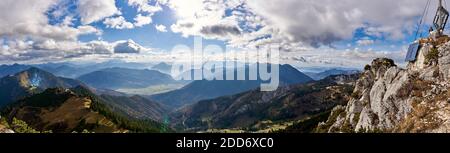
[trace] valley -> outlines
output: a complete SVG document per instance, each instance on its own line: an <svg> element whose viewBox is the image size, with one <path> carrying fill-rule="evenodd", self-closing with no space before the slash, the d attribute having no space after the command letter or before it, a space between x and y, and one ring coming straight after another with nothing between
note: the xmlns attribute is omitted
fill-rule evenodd
<svg viewBox="0 0 450 153"><path fill-rule="evenodd" d="M165 93L176 90L180 89L186 85L187 84L181 83L173 83L175 84L171 84L157 85L151 86L144 88L130 88L116 89L116 91L132 95L146 95L150 96L160 94Z"/></svg>
<svg viewBox="0 0 450 153"><path fill-rule="evenodd" d="M252 91L246 92L231 96L226 96L214 99L201 101L195 104L183 108L171 115L175 118L175 123L174 127L181 129L187 129L187 131L203 131L211 129L238 129L246 131L257 131L265 128L261 125L271 125L275 127L279 122L282 125L286 123L305 119L329 110L338 105L344 105L350 99L353 87L353 82L357 79L358 75L348 76L333 76L317 82L293 85L279 88L278 90L271 92L262 92L256 89Z"/></svg>
<svg viewBox="0 0 450 153"><path fill-rule="evenodd" d="M118 112L116 112L102 100L96 98L88 89L81 87L71 89L55 88L48 89L43 92L26 98L5 107L2 112L7 121L14 122L16 119L24 122L34 129L41 132L48 131L54 133L62 133L81 132L85 131L97 133L115 133L138 132L159 132L163 126L156 122L135 120L124 116Z"/></svg>
<svg viewBox="0 0 450 153"><path fill-rule="evenodd" d="M26 131L63 133L78 132L111 133L136 132L171 132L222 133L266 133L284 130L303 120L307 119L340 104L344 104L350 94L350 90L357 75L341 75L331 76L319 81L315 81L289 65L280 65L280 88L272 92L259 92L259 85L263 80L223 81L216 80L184 81L174 81L171 76L155 70L120 68L116 67L97 70L80 76L79 80L60 77L41 69L31 66L14 64L10 66L4 64L0 70L5 76L0 79L0 100L2 105L0 109L4 124L20 123L30 130ZM155 68L168 68L168 64L159 64ZM53 66L58 67L60 73L66 66ZM70 69L80 69L72 64ZM9 126L2 125L3 130Z"/></svg>
<svg viewBox="0 0 450 153"><path fill-rule="evenodd" d="M219 97L232 95L259 88L262 83L267 83L267 81L260 79L251 80L248 73L253 66L248 65L241 70L245 72L245 79L241 80L205 80L207 79L193 81L182 88L172 91L165 93L153 95L147 98L164 103L169 106L174 107L181 107L187 105L189 105L202 100L218 98ZM314 80L302 73L293 67L289 65L280 65L279 68L280 71L279 86L285 86L295 84L307 83ZM239 71L236 69L234 70L225 70L228 71Z"/></svg>
<svg viewBox="0 0 450 153"><path fill-rule="evenodd" d="M115 67L117 68L111 68L103 69L90 73L81 76L76 79L82 81L91 86L96 88L105 89L110 89L114 90L122 88L145 88L151 86L157 85L161 85L175 83L175 80L170 76L166 74L162 73L158 71L145 69L141 70L133 69L121 68Z"/></svg>
<svg viewBox="0 0 450 153"><path fill-rule="evenodd" d="M416 151L421 148L428 152L448 145L445 134L450 132L450 0L343 0L339 1L325 0L0 0L0 148L15 150L20 149L70 151L79 152L112 150L118 152L200 152L301 152L311 150L323 152L358 151L387 152L398 148L399 152Z"/></svg>

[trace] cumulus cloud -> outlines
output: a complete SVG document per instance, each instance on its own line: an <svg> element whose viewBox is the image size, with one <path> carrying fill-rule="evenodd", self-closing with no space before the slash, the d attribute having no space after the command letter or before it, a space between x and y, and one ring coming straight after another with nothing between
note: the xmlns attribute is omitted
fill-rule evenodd
<svg viewBox="0 0 450 153"><path fill-rule="evenodd" d="M355 39L355 30L360 30L364 35L368 35L371 39L361 38L353 42L360 46L373 45L378 38L397 41L404 39L405 35L412 33L418 18L421 14L426 1L420 0L399 0L395 1L385 0L341 0L337 3L333 0L267 0L263 3L259 0L131 0L127 0L128 5L136 9L137 14L134 19L125 19L115 4L115 0L79 0L75 2L76 12L67 13L67 7L59 7L61 0L42 0L38 1L22 0L4 0L0 5L0 38L8 38L0 42L1 57L7 56L11 59L19 59L23 58L48 54L47 56L64 57L91 54L98 54L107 55L115 53L139 53L146 49L132 41L110 42L99 41L79 42L78 36L88 34L96 34L100 35L102 31L91 25L95 22L103 22L108 28L127 29L144 26L153 23L152 18L154 14L168 7L174 14L175 23L167 27L158 24L154 25L157 30L163 32L170 30L183 36L201 36L208 39L224 40L228 45L235 47L252 47L272 43L278 43L282 45L287 55L302 55L302 59L309 62L338 64L352 61L344 56L359 58L366 60L375 56L395 56L383 51L337 50L329 49L325 51L320 47L331 46L338 41ZM62 23L56 23L47 16L52 16L59 19ZM81 25L75 25L79 19ZM349 60L341 62L340 58ZM435 14L429 12L430 17Z"/></svg>
<svg viewBox="0 0 450 153"><path fill-rule="evenodd" d="M142 14L138 14L134 19L135 21L134 25L137 27L141 27L145 25L151 24L152 23L152 19L151 16L143 16Z"/></svg>
<svg viewBox="0 0 450 153"><path fill-rule="evenodd" d="M401 65L405 65L404 58L405 54L406 56L406 51L398 51L368 50L361 50L357 48L351 49L342 50L330 48L323 48L319 49L315 49L293 52L281 52L282 57L281 57L284 62L294 65L298 67L348 67L360 69L371 61L375 58L384 58L384 57L393 59L397 64Z"/></svg>
<svg viewBox="0 0 450 153"><path fill-rule="evenodd" d="M117 54L133 54L140 53L144 51L148 51L151 49L143 47L136 43L132 40L123 40L115 42L97 41L82 42L72 41L57 41L49 39L50 40L38 41L26 41L20 40L8 41L6 45L0 48L0 59L2 59L2 63L10 61L35 62L48 62L49 60L58 61L62 61L71 59L76 58L82 58L88 56L101 56L105 58L109 57L110 58Z"/></svg>
<svg viewBox="0 0 450 153"><path fill-rule="evenodd" d="M400 0L396 1L382 0L377 1L369 0L342 0L337 3L333 0L267 0L262 3L260 0L240 0L212 1L194 0L190 1L176 0L168 0L165 4L176 13L176 23L170 26L171 30L176 33L180 33L184 36L202 36L202 38L223 40L233 47L252 47L274 43L280 44L283 49L282 55L287 59L302 59L298 61L293 60L294 64L305 66L352 66L358 68L369 62L375 57L389 57L403 64L404 51L362 50L357 48L345 50L332 49L333 43L345 40L353 40L357 30L361 30L364 35L371 36L354 41L359 46L369 46L374 44L377 39L387 40L385 42L404 40L406 35L412 34L418 19L422 12L426 1L416 0ZM433 13L429 13L428 19L432 18Z"/></svg>
<svg viewBox="0 0 450 153"><path fill-rule="evenodd" d="M134 22L135 27L141 27L152 23L152 18L154 14L163 10L161 6L160 7L160 3L166 3L165 1L157 0L155 4L151 5L150 2L152 1L148 0L128 0L128 5L133 7L137 8L138 15L134 18L135 22L135 24Z"/></svg>
<svg viewBox="0 0 450 153"><path fill-rule="evenodd" d="M116 42L116 44L114 48L114 53L139 53L144 50L144 47L143 47L136 43L132 40L128 40L126 41L122 41Z"/></svg>
<svg viewBox="0 0 450 153"><path fill-rule="evenodd" d="M101 35L103 31L90 25L73 25L74 17L76 12L68 13L66 1L54 0L42 0L38 1L20 0L4 0L0 5L0 34L1 39L0 45L1 51L0 56L1 62L10 61L20 61L43 60L62 59L90 54L112 54L112 48L110 43L106 42L98 41L83 42L77 41L80 35L92 34ZM55 18L50 19L51 16ZM73 5L82 4L79 3Z"/></svg>
<svg viewBox="0 0 450 153"><path fill-rule="evenodd" d="M134 21L136 22L132 23L127 21L126 20L123 16L118 16L114 17L106 18L103 23L108 27L106 28L123 29L132 29L137 27L141 27L152 23L152 19L150 16L146 16L139 14L134 18Z"/></svg>
<svg viewBox="0 0 450 153"><path fill-rule="evenodd" d="M154 5L150 5L150 0L128 0L128 5L135 7L137 7L138 12L145 12L149 14L153 14L157 12L162 11L162 9L158 2ZM164 3L166 2L162 1L160 1Z"/></svg>
<svg viewBox="0 0 450 153"><path fill-rule="evenodd" d="M90 23L102 20L107 17L113 16L114 15L121 14L121 13L118 9L115 4L115 0L78 0L77 8L81 19L82 24L90 24Z"/></svg>
<svg viewBox="0 0 450 153"><path fill-rule="evenodd" d="M126 19L122 16L118 16L114 17L106 18L103 23L108 27L106 28L123 29L132 29L136 27L141 27L152 23L152 18L149 16L144 16L140 14L138 14L134 19L135 22L133 23L126 21Z"/></svg>
<svg viewBox="0 0 450 153"><path fill-rule="evenodd" d="M87 24L102 20L106 17L111 16L118 16L120 13L115 6L114 0L99 1L95 0L88 1L84 0L77 1L72 5L76 6L77 12L67 12L69 5L65 1L55 0L42 0L38 1L20 0L4 0L0 5L0 36L0 60L3 63L10 61L33 61L64 60L69 58L80 57L91 55L101 55L110 56L116 53L138 53L142 51L150 50L135 43L131 40L127 41L109 42L96 40L92 41L82 42L77 39L81 35L91 34L102 35L102 30ZM119 15L117 20L105 21L109 26L117 28L130 28L133 24L122 22ZM82 24L74 25L75 17L79 17ZM128 42L128 48L122 42Z"/></svg>
<svg viewBox="0 0 450 153"><path fill-rule="evenodd" d="M306 45L315 47L319 47L324 45L329 46L338 41L353 39L356 29L362 29L368 35L376 37L381 37L393 40L399 40L404 39L405 34L411 34L414 29L417 22L417 17L421 15L425 2L420 0L399 0L394 2L387 0L381 0L377 1L369 0L343 0L337 3L333 0L313 0L309 1L289 0L268 0L262 3L258 0L237 0L215 1L191 0L193 1L177 0L165 0L165 2L160 2L173 10L177 16L177 22L171 26L173 32L180 33L184 36L196 35L214 39L225 40L232 45L241 45L256 44L268 42L280 43L288 46L299 45ZM233 34L238 34L240 37L233 37ZM240 34L236 31L240 28Z"/></svg>
<svg viewBox="0 0 450 153"><path fill-rule="evenodd" d="M370 29L370 35L378 34L382 33L389 38L394 39L399 39L403 38L405 32L412 31L417 21L416 17L420 15L426 2L418 0L399 0L395 1L383 0L371 1L373 0L341 0L337 3L333 0L319 0L309 1L287 0L269 0L262 3L256 0L247 0L248 4L254 12L267 20L271 26L279 30L289 40L303 42L310 45L318 47L320 45L328 45L336 41L352 38L355 30L359 28Z"/></svg>
<svg viewBox="0 0 450 153"><path fill-rule="evenodd" d="M4 54L0 57L8 61L37 61L41 60L45 61L58 59L61 60L68 58L76 57L80 57L85 55L98 54L106 54L104 55L112 54L112 48L111 44L106 42L100 41L83 42L69 41L57 41L50 39L40 41L28 41L18 40L8 41L8 48L3 48L2 52L6 52L9 54Z"/></svg>
<svg viewBox="0 0 450 153"><path fill-rule="evenodd" d="M375 41L367 37L366 37L364 38L363 38L359 40L356 41L356 44L360 46L367 46L371 45L375 43Z"/></svg>
<svg viewBox="0 0 450 153"><path fill-rule="evenodd" d="M4 0L0 6L0 36L5 36L11 39L24 39L28 38L35 39L47 39L70 40L76 40L79 35L94 33L99 33L100 35L101 31L91 26L85 26L71 27L70 24L49 24L48 18L46 14L49 9L54 6L58 4L58 0L43 0L39 1L17 0Z"/></svg>
<svg viewBox="0 0 450 153"><path fill-rule="evenodd" d="M194 0L190 1L176 0L170 0L165 4L174 11L178 19L176 23L170 26L171 30L176 33L181 33L183 37L194 36L201 36L208 39L216 39L220 40L229 41L238 36L238 34L240 38L241 30L239 24L239 18L234 15L227 15L226 10L232 9L238 6L240 3L235 0L223 1L212 1Z"/></svg>
<svg viewBox="0 0 450 153"><path fill-rule="evenodd" d="M126 19L122 16L117 16L119 17L114 17L105 19L103 23L109 28L122 29L130 29L134 28L134 27L133 23L131 23L125 20Z"/></svg>
<svg viewBox="0 0 450 153"><path fill-rule="evenodd" d="M156 30L157 30L161 32L167 32L166 26L162 25L155 25Z"/></svg>
<svg viewBox="0 0 450 153"><path fill-rule="evenodd" d="M236 36L241 34L241 33L238 27L234 26L224 25L211 25L213 26L208 26L202 27L202 29L200 31L201 33L206 35L221 36L226 37L224 36L234 35Z"/></svg>

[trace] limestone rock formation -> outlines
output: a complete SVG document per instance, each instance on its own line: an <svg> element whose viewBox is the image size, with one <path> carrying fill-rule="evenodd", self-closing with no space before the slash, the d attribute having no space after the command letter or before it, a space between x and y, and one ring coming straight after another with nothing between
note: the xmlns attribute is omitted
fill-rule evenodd
<svg viewBox="0 0 450 153"><path fill-rule="evenodd" d="M9 129L4 125L2 125L1 121L2 117L0 115L0 133L14 133L14 131L10 129Z"/></svg>
<svg viewBox="0 0 450 153"><path fill-rule="evenodd" d="M428 132L433 133L450 132L450 61L450 42L440 46L434 47L430 45L423 46L419 52L416 62L408 64L407 68L403 69L396 66L392 60L384 58L375 59L371 64L366 66L365 70L357 81L352 97L347 104L347 106L337 106L332 112L328 120L324 123L320 123L318 128L323 129L328 129L328 132L384 132L405 133Z"/></svg>
<svg viewBox="0 0 450 153"><path fill-rule="evenodd" d="M13 130L4 128L0 128L0 133L15 133Z"/></svg>

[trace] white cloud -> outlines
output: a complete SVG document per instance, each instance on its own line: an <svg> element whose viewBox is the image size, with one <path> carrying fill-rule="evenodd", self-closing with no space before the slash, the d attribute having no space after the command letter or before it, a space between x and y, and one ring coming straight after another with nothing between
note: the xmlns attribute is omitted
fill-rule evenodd
<svg viewBox="0 0 450 153"><path fill-rule="evenodd" d="M266 19L271 27L279 30L289 41L300 42L314 46L328 45L336 41L352 38L355 30L359 28L371 29L371 35L377 36L381 33L391 39L403 39L405 31L412 31L417 21L417 16L421 15L424 5L427 1L415 0L399 0L395 1L385 0L340 0L338 3L333 0L319 0L309 1L287 0L268 0L263 3L257 0L248 0L248 6L257 14Z"/></svg>
<svg viewBox="0 0 450 153"><path fill-rule="evenodd" d="M386 42L403 40L406 34L411 34L417 21L422 12L426 1L416 0L401 0L395 1L381 0L377 1L369 0L341 0L337 3L333 0L267 0L263 3L259 0L242 0L212 1L194 0L190 1L176 0L169 0L166 5L175 12L177 21L170 27L173 32L180 33L184 36L202 36L202 38L223 40L227 42L230 47L247 48L273 43L279 43L283 48L283 58L301 56L297 59L304 59L308 63L300 63L294 60L292 62L300 66L340 66L344 67L348 66L359 68L370 62L373 58L382 57L391 58L403 64L404 51L391 51L395 48L386 48L388 51L370 49L366 50L361 50L357 48L349 50L339 50L331 48L335 42L343 40L352 40L358 28L373 39L364 38L355 41L356 45L361 46L373 45L378 38L387 39ZM433 13L429 13L428 19L432 18Z"/></svg>
<svg viewBox="0 0 450 153"><path fill-rule="evenodd" d="M297 67L304 67L302 68L311 67L345 67L352 68L361 69L367 64L371 61L376 58L381 58L385 57L393 59L397 64L401 65L405 65L404 58L407 52L401 51L386 51L380 50L376 51L372 50L349 49L345 50L341 50L330 48L321 48L319 49L315 48L300 51L292 52L281 52L283 62L294 65Z"/></svg>
<svg viewBox="0 0 450 153"><path fill-rule="evenodd" d="M61 23L62 26L73 26L73 21L76 20L72 17L74 16L66 16Z"/></svg>
<svg viewBox="0 0 450 153"><path fill-rule="evenodd" d="M30 63L37 62L62 61L87 57L95 57L99 56L110 59L114 58L115 54L125 54L131 56L131 54L144 53L151 51L151 49L143 47L132 40L123 40L110 43L111 42L101 41L78 42L74 41L57 41L49 39L50 40L38 41L30 41L16 40L7 42L7 46L1 47L0 50L1 51L0 56L2 63L12 62L16 62L18 61Z"/></svg>
<svg viewBox="0 0 450 153"><path fill-rule="evenodd" d="M114 52L115 53L139 53L144 50L145 50L145 48L136 43L132 40L128 40L126 41L119 41L115 43Z"/></svg>
<svg viewBox="0 0 450 153"><path fill-rule="evenodd" d="M78 10L81 20L82 24L90 24L90 23L102 20L107 17L109 17L115 15L120 15L121 13L118 9L115 4L115 0L79 0L77 6Z"/></svg>
<svg viewBox="0 0 450 153"><path fill-rule="evenodd" d="M126 19L122 16L117 16L119 17L106 18L103 23L109 28L122 29L130 29L134 28L134 27L133 23L131 23L125 20Z"/></svg>
<svg viewBox="0 0 450 153"><path fill-rule="evenodd" d="M166 26L162 25L155 25L155 27L158 31L163 32L167 32Z"/></svg>
<svg viewBox="0 0 450 153"><path fill-rule="evenodd" d="M363 32L375 39L362 39L354 42L360 46L372 44L381 37L390 40L402 40L406 34L411 33L417 21L417 17L421 15L425 2L421 0L399 0L395 1L385 0L341 0L337 2L333 0L265 0L263 4L258 0L128 0L128 5L137 9L138 14L131 23L125 19L115 4L115 0L77 0L77 14L69 14L58 7L60 0L42 0L38 1L22 0L3 0L0 7L0 37L8 38L1 43L1 55L14 59L24 59L33 57L35 51L36 57L43 56L65 57L77 55L115 53L116 42L109 43L101 41L79 42L78 37L85 34L102 34L101 30L89 25L94 22L103 22L107 27L121 29L129 29L150 24L155 13L162 11L164 4L174 12L176 21L171 27L155 24L156 29L163 32L169 30L187 36L201 36L205 38L223 40L233 47L251 47L271 43L280 43L287 52L306 56L303 58L316 63L353 64L351 58L362 58L359 64L368 62L375 56L385 56L396 58L398 52L392 53L382 51L338 50L329 49L325 51L319 47L330 45L339 40L351 40L354 36L356 29L362 28ZM65 20L55 24L49 24L48 14ZM73 26L78 17L83 24L80 26ZM119 52L137 52L135 48ZM49 14L49 9L58 9ZM429 12L430 17L435 14ZM313 46L319 48L307 48Z"/></svg>
<svg viewBox="0 0 450 153"><path fill-rule="evenodd" d="M230 5L231 0L226 2L220 1L213 1L193 0L189 1L181 0L168 0L167 5L173 10L174 10L178 20L175 24L171 25L171 30L176 33L181 33L185 37L191 36L193 35L202 36L209 39L216 39L228 41L241 34L241 30L239 26L238 19L234 16L230 16L226 17L226 10L235 7L235 5Z"/></svg>
<svg viewBox="0 0 450 153"><path fill-rule="evenodd" d="M266 43L270 42L283 44L292 47L296 45L305 45L317 47L324 45L332 45L335 41L348 40L354 37L355 30L362 28L365 33L371 36L378 37L383 37L393 40L402 40L407 32L411 34L417 21L417 17L421 15L425 2L420 0L400 0L393 2L386 0L372 1L374 0L342 0L337 3L333 0L268 0L261 4L260 0L235 0L215 1L193 0L188 1L184 0L168 0L160 3L166 5L175 12L178 21L170 27L173 32L180 33L185 37L195 35L202 36L206 38L224 40L234 46L243 46L251 44L261 43L260 39Z"/></svg>
<svg viewBox="0 0 450 153"><path fill-rule="evenodd" d="M137 7L138 12L145 12L152 15L157 12L162 11L162 9L158 2L156 5L150 5L150 0L128 0L128 5L135 7Z"/></svg>
<svg viewBox="0 0 450 153"><path fill-rule="evenodd" d="M200 31L201 34L207 35L219 37L228 36L237 36L241 34L240 30L237 26L227 25L214 25L210 26L204 26Z"/></svg>
<svg viewBox="0 0 450 153"><path fill-rule="evenodd" d="M108 27L106 28L123 29L132 29L136 27L141 27L152 23L152 18L149 16L143 16L142 14L138 14L134 19L135 22L133 23L126 21L126 19L122 16L118 16L114 17L106 18L103 23Z"/></svg>
<svg viewBox="0 0 450 153"><path fill-rule="evenodd" d="M160 7L160 3L158 0L154 5L150 5L150 0L128 0L128 5L133 7L137 8L138 15L134 18L135 22L135 24L134 22L135 27L141 27L152 23L152 18L154 14L163 10L161 6ZM160 2L167 3L163 1L162 1Z"/></svg>
<svg viewBox="0 0 450 153"><path fill-rule="evenodd" d="M101 31L91 26L82 26L74 27L69 23L70 19L67 17L67 21L60 24L55 24L53 25L49 24L49 20L46 14L48 10L58 4L59 1L55 0L43 0L39 1L19 0L4 0L0 5L0 36L5 37L5 36L11 39L45 39L68 40L76 40L79 35L89 34L94 33L100 34Z"/></svg>
<svg viewBox="0 0 450 153"><path fill-rule="evenodd" d="M369 38L365 37L366 38L363 38L359 40L356 41L356 44L360 46L367 46L372 45L376 42L375 41Z"/></svg>
<svg viewBox="0 0 450 153"><path fill-rule="evenodd" d="M78 12L73 12L69 13L58 9L68 9L60 5L66 5L66 3L62 4L60 0L42 0L38 1L20 0L4 0L0 5L0 59L1 63L12 62L26 62L68 60L66 59L94 55L110 56L119 51L114 50L116 45L126 41L111 42L101 41L80 42L78 39L79 35L92 34L102 35L102 31L90 25L74 25L75 17L80 17L80 19L86 23L94 22L112 14L121 14L115 7L114 1L85 1L81 0L74 5L78 6ZM128 28L130 24L117 22L119 23L114 26ZM136 44L141 52L150 50ZM57 16L60 21L54 23L55 18L49 19ZM79 16L73 13L80 13Z"/></svg>
<svg viewBox="0 0 450 153"><path fill-rule="evenodd" d="M138 14L134 19L135 21L134 25L137 27L141 27L145 25L151 24L152 23L152 19L151 16L143 16L142 14Z"/></svg>
<svg viewBox="0 0 450 153"><path fill-rule="evenodd" d="M85 43L81 42L71 41L57 41L50 39L41 41L32 42L34 41L28 41L16 40L8 42L8 46L5 50L8 54L0 56L0 59L4 59L5 62L10 61L19 61L26 62L40 61L59 60L63 60L68 58L77 57L93 54L112 54L112 50L109 43L105 42L97 41L93 41Z"/></svg>

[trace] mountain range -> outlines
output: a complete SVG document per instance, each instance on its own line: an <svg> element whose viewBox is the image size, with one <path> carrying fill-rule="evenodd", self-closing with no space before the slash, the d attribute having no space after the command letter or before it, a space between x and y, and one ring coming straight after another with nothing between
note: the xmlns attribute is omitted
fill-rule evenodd
<svg viewBox="0 0 450 153"><path fill-rule="evenodd" d="M226 96L208 100L204 100L176 111L172 116L174 120L175 127L189 131L195 131L211 129L245 128L255 126L264 121L275 122L293 120L299 120L316 115L331 109L337 105L341 105L346 103L350 97L353 88L354 82L358 77L358 75L348 76L344 75L333 76L323 80L304 84L299 84L281 87L278 90L270 92L263 92L259 90L254 90L230 96Z"/></svg>
<svg viewBox="0 0 450 153"><path fill-rule="evenodd" d="M84 74L90 73L96 70L95 68L89 67L76 66L68 64L53 64L55 65L49 64L40 64L34 66L37 67L41 69L51 73L57 76L69 78L76 78Z"/></svg>
<svg viewBox="0 0 450 153"><path fill-rule="evenodd" d="M15 64L0 66L0 71L3 76L0 80L0 105L1 115L11 124L15 122L28 124L30 128L43 132L48 131L57 133L78 132L86 131L99 133L124 132L167 132L174 128L180 131L189 132L196 132L214 129L243 129L250 131L266 128L268 123L282 123L293 122L321 116L321 119L307 122L312 125L324 120L324 113L329 112L337 105L345 105L350 98L351 92L358 74L336 70L332 70L322 73L320 77L337 73L345 73L341 75L335 75L316 81L290 65L279 65L280 78L280 86L277 90L270 92L263 92L259 90L260 84L269 82L260 79L254 80L248 80L248 74L245 80L209 80L185 81L186 85L180 89L150 96L129 95L114 90L119 89L133 89L145 88L155 85L165 85L182 81L175 81L171 76L155 70L122 68L117 67L94 70L88 70L79 65L63 64L41 64L32 66ZM253 66L248 65L243 69L233 71L244 71L249 72ZM59 77L54 75L74 77L82 73L86 73L74 79ZM162 68L169 64L160 64ZM185 73L199 72L192 70ZM231 71L224 70L224 75ZM15 132L21 130L12 128Z"/></svg>
<svg viewBox="0 0 450 153"><path fill-rule="evenodd" d="M150 126L159 124L165 120L171 109L157 102L152 101L139 96L131 96L121 93L105 89L96 89L88 86L80 81L72 79L57 77L50 73L35 67L32 67L16 74L6 76L0 79L0 107L4 114L6 113L11 123L13 118L17 118L31 125L30 126L42 131L52 130L54 132L68 132L82 130L78 125L94 132L115 132L138 131L142 130L155 132L156 128ZM95 107L91 108L80 109L82 104L95 102L105 108L99 109ZM104 120L108 115L112 115L113 120ZM103 127L99 129L84 127L88 123L90 127ZM109 124L112 122L120 122L121 123ZM134 126L127 129L121 127L127 127ZM68 114L71 116L63 115L60 114ZM100 122L103 125L96 125ZM37 112L47 112L45 113L36 113Z"/></svg>
<svg viewBox="0 0 450 153"><path fill-rule="evenodd" d="M25 70L30 68L32 66L18 64L15 64L11 65L0 65L0 78L4 77L5 76L12 75Z"/></svg>
<svg viewBox="0 0 450 153"><path fill-rule="evenodd" d="M175 108L181 107L187 105L189 105L201 100L211 99L223 96L236 94L250 90L254 89L259 88L262 83L266 82L260 79L256 80L249 80L247 75L247 80L202 80L194 81L191 83L180 89L160 94L150 96L149 98ZM289 65L279 65L280 86L282 86L303 83L309 82L314 80ZM246 72L249 72L249 68L248 65L245 69Z"/></svg>
<svg viewBox="0 0 450 153"><path fill-rule="evenodd" d="M134 88L143 88L148 87L154 85L158 85L169 84L175 82L170 75L164 74L158 71L145 69L141 70L136 69L120 68L106 68L108 69L103 69L90 73L81 76L77 78L79 80L95 88L108 89Z"/></svg>
<svg viewBox="0 0 450 153"><path fill-rule="evenodd" d="M17 120L23 121L37 131L48 131L56 133L87 132L104 133L144 132L159 132L164 126L160 123L149 120L138 120L126 117L113 109L106 103L102 100L98 98L86 88L80 86L71 89L59 88L50 88L40 93L27 97L7 106L2 112L13 123Z"/></svg>
<svg viewBox="0 0 450 153"><path fill-rule="evenodd" d="M309 76L315 80L320 80L325 78L329 76L345 74L343 75L350 75L360 73L358 70L349 70L335 69L331 69L321 72L317 73L309 72L305 72L305 74Z"/></svg>
<svg viewBox="0 0 450 153"><path fill-rule="evenodd" d="M112 109L122 113L130 117L138 119L150 119L156 121L164 122L168 117L168 115L171 110L170 108L164 105L157 102L152 101L140 96L134 95L136 96L116 96L108 95L104 94L97 97L113 108Z"/></svg>
<svg viewBox="0 0 450 153"><path fill-rule="evenodd" d="M163 62L161 63L160 63L156 65L155 65L150 69L155 70L156 70L166 74L171 74L172 67L173 66L164 62Z"/></svg>
<svg viewBox="0 0 450 153"><path fill-rule="evenodd" d="M0 107L25 97L37 93L41 92L48 88L62 87L63 88L70 88L78 86L84 86L84 84L78 80L70 79L59 77L57 77L50 73L37 68L31 67L31 68L13 75L7 76L0 79Z"/></svg>
<svg viewBox="0 0 450 153"><path fill-rule="evenodd" d="M23 71L32 67L35 67L40 69L51 73L56 76L68 78L76 78L82 75L96 71L102 69L108 68L112 68L117 66L127 68L127 67L140 68L145 68L146 64L127 63L119 61L109 61L107 62L99 63L83 64L61 63L49 63L35 64L31 64L27 65L23 64L0 65L0 78L9 75L13 75L19 72Z"/></svg>

